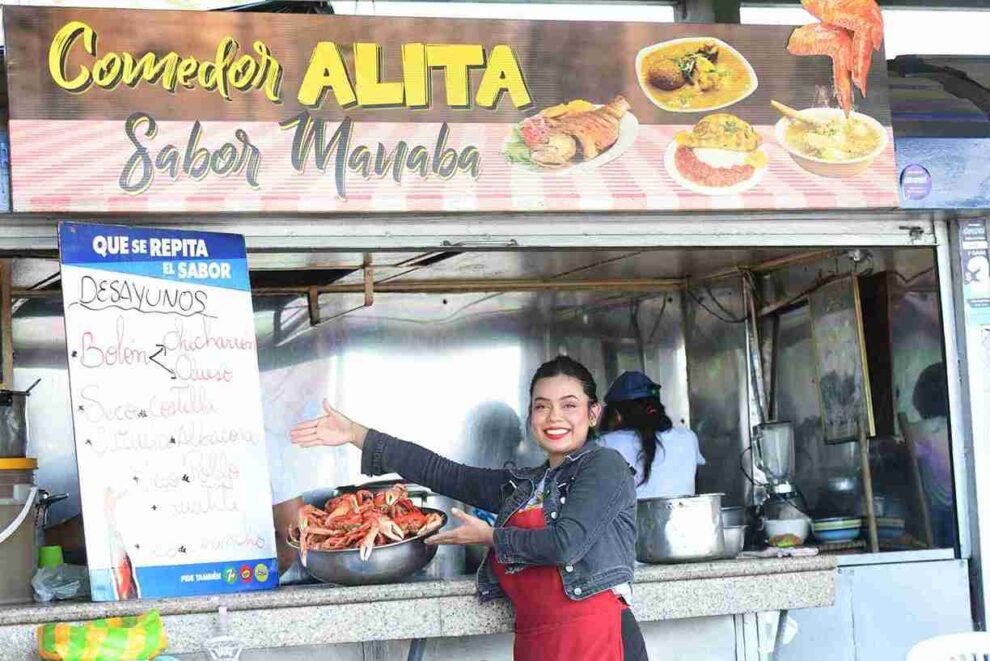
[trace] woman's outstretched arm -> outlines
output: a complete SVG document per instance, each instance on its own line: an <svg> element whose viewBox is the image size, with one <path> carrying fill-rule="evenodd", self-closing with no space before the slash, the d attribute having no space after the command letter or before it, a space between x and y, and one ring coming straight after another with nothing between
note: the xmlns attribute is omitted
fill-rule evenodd
<svg viewBox="0 0 990 661"><path fill-rule="evenodd" d="M372 476L396 472L405 479L428 488L435 492L476 507L495 512L500 509L503 487L510 479L508 470L471 467L450 460L420 446L365 427L350 420L324 402L325 416L301 423L290 432L291 442L302 447L323 445L332 446L351 444L362 450L361 473Z"/></svg>

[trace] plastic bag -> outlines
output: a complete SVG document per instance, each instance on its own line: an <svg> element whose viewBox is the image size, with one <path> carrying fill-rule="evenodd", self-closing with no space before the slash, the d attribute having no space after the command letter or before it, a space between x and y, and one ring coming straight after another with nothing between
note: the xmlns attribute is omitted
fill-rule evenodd
<svg viewBox="0 0 990 661"><path fill-rule="evenodd" d="M31 580L31 584L34 591L35 601L46 602L56 599L62 600L89 596L90 590L88 569L83 566L61 564L55 567L42 567L37 570Z"/></svg>
<svg viewBox="0 0 990 661"><path fill-rule="evenodd" d="M99 659L103 661L135 661L155 658L167 648L167 638L159 613L153 610L141 616L109 618L78 624L48 624L39 626L36 633L40 658L56 661L80 661L84 659Z"/></svg>

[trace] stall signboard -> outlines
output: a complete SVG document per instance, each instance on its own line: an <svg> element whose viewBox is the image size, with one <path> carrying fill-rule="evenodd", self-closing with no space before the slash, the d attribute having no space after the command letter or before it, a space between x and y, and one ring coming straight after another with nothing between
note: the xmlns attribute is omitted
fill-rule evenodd
<svg viewBox="0 0 990 661"><path fill-rule="evenodd" d="M75 443L88 560L93 600L103 601L234 592L272 588L278 583L271 501L251 298L243 236L71 223L59 224L62 286Z"/></svg>
<svg viewBox="0 0 990 661"><path fill-rule="evenodd" d="M898 192L879 13L857 18L861 33L817 22L804 27L593 22L426 19L12 7L5 11L14 209L20 211L151 212L443 212L896 208ZM786 119L771 101L802 112L800 119Z"/></svg>

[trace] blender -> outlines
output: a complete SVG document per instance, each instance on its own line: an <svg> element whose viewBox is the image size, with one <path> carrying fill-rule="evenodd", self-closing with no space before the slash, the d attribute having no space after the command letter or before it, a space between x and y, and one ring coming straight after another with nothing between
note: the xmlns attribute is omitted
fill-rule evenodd
<svg viewBox="0 0 990 661"><path fill-rule="evenodd" d="M758 467L766 477L765 496L757 508L762 511L763 519L808 519L803 498L793 483L794 463L794 427L789 421L772 421L759 424L754 428L755 448L754 459Z"/></svg>

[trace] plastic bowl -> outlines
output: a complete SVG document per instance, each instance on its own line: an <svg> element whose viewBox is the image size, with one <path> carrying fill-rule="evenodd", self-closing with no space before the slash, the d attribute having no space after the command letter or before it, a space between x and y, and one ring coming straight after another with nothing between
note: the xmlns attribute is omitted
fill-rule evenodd
<svg viewBox="0 0 990 661"><path fill-rule="evenodd" d="M817 540L824 543L837 543L854 541L861 536L861 528L847 529L814 531L814 535Z"/></svg>
<svg viewBox="0 0 990 661"><path fill-rule="evenodd" d="M861 517L829 517L812 521L812 529L817 540L824 543L837 543L854 541L861 536L862 522Z"/></svg>
<svg viewBox="0 0 990 661"><path fill-rule="evenodd" d="M810 530L810 524L807 518L784 519L769 519L765 521L764 528L768 542L773 546L778 546L782 544L786 544L786 540L792 536L798 540L794 544L802 544L808 537Z"/></svg>

